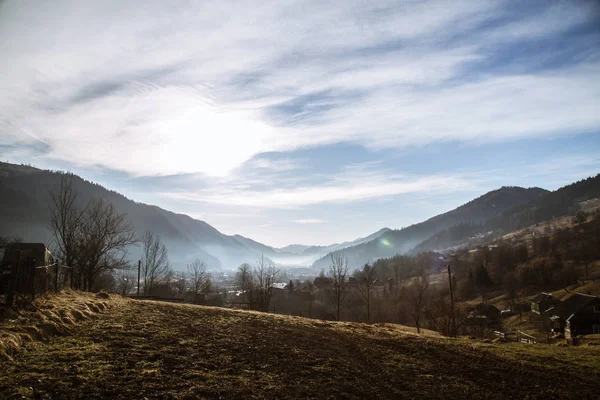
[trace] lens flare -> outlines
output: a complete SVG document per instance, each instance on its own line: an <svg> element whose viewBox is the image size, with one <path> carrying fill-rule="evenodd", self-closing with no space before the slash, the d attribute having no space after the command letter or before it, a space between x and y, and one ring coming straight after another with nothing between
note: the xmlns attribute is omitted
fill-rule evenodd
<svg viewBox="0 0 600 400"><path fill-rule="evenodd" d="M380 243L387 247L391 246L391 243L386 239L380 239Z"/></svg>

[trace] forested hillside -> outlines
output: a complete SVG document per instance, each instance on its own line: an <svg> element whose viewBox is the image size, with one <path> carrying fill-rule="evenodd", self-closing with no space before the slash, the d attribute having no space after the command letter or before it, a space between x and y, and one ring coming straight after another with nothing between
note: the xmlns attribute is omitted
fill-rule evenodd
<svg viewBox="0 0 600 400"><path fill-rule="evenodd" d="M600 197L600 174L563 187L526 203L517 205L492 218L484 223L471 222L454 225L435 234L419 244L413 249L412 253L446 248L463 244L477 235L489 235L498 236L532 225L566 215L572 215L580 206L580 202Z"/></svg>
<svg viewBox="0 0 600 400"><path fill-rule="evenodd" d="M357 267L378 258L387 257L407 252L432 235L454 225L464 223L482 223L495 216L518 205L528 203L548 193L545 189L536 188L505 187L489 192L449 212L436 216L425 221L399 230L389 231L377 239L366 243L344 249L340 252L347 258L351 267ZM330 256L328 255L315 262L314 266L324 268L328 266Z"/></svg>

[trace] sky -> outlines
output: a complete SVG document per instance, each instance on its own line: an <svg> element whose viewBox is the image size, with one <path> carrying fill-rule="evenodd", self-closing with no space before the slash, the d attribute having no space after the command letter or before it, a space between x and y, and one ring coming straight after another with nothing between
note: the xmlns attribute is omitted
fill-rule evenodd
<svg viewBox="0 0 600 400"><path fill-rule="evenodd" d="M226 234L240 234L276 247L293 243L328 244L363 237L384 227L401 228L454 208L488 191L504 186L542 187L551 190L600 172L600 4L596 1L260 1L206 2L184 1L5 1L0 4L0 160L57 170L68 170L132 198L206 221Z"/></svg>

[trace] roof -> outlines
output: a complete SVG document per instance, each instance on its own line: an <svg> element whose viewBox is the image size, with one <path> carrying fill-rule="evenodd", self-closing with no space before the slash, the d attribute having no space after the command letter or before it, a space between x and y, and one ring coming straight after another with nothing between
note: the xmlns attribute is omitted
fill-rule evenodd
<svg viewBox="0 0 600 400"><path fill-rule="evenodd" d="M285 289L287 287L288 283L274 283L270 286L273 288L278 289Z"/></svg>
<svg viewBox="0 0 600 400"><path fill-rule="evenodd" d="M557 306L552 310L552 314L566 319L591 303L596 301L600 301L600 299L598 296L594 296L578 293L574 293L573 295Z"/></svg>
<svg viewBox="0 0 600 400"><path fill-rule="evenodd" d="M496 307L492 305L488 304L480 303L473 309L472 314L478 315L495 316L499 315L500 314L500 310Z"/></svg>
<svg viewBox="0 0 600 400"><path fill-rule="evenodd" d="M40 261L44 261L46 256L47 246L43 243L26 243L18 242L9 244L6 248L3 257L2 262L16 262L17 252L21 252L23 256L34 257Z"/></svg>
<svg viewBox="0 0 600 400"><path fill-rule="evenodd" d="M560 300L549 293L541 292L533 298L532 297L531 302L535 303L539 303L543 300L549 300L555 302L560 302Z"/></svg>

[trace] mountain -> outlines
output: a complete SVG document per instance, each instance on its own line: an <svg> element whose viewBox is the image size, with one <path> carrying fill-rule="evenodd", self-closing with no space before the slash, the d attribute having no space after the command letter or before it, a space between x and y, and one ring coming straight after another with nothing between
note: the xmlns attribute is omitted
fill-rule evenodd
<svg viewBox="0 0 600 400"><path fill-rule="evenodd" d="M368 242L379 237L390 230L389 228L383 228L368 236L350 241L324 246L290 245L279 249L264 245L253 240L239 235L233 235L236 239L246 246L255 251L263 254L279 264L287 266L310 265L315 261L329 253L334 251Z"/></svg>
<svg viewBox="0 0 600 400"><path fill-rule="evenodd" d="M147 230L159 235L169 250L169 258L175 269L184 269L186 264L197 258L204 260L211 269L233 269L244 262L253 263L261 253L278 263L285 265L309 265L329 251L345 244L338 244L331 246L324 246L322 251L308 254L296 253L273 248L240 235L229 236L222 233L206 222L194 219L186 215L174 213L159 207L136 202L116 192L75 176L73 182L74 189L78 194L79 206L83 207L93 199L102 199L114 205L118 212L125 214L139 237ZM51 237L48 227L50 217L48 208L50 200L49 191L57 189L62 175L58 172L42 170L29 166L0 163L0 236L18 236L27 241L51 243ZM129 257L133 260L140 257L142 250L138 247L131 247ZM376 233L346 244L350 245L360 243L380 233ZM306 251L309 246L295 247Z"/></svg>
<svg viewBox="0 0 600 400"><path fill-rule="evenodd" d="M300 254L305 250L311 246L307 245L297 244L293 244L277 249L280 251L286 253L296 254Z"/></svg>
<svg viewBox="0 0 600 400"><path fill-rule="evenodd" d="M388 228L383 228L368 236L351 241L340 243L333 244L328 246L311 246L306 248L300 255L309 258L313 258L313 261L323 257L328 254L332 252L369 242L377 238L392 230Z"/></svg>
<svg viewBox="0 0 600 400"><path fill-rule="evenodd" d="M202 259L212 268L233 268L243 261L251 261L256 257L256 253L232 237L223 234L207 223L182 214L178 214L153 206L135 202L116 192L108 190L99 185L75 176L73 183L74 189L78 194L79 206L83 206L93 199L102 199L113 204L120 213L125 213L128 220L134 228L137 235L141 236L146 231L151 231L159 235L168 247L170 259L176 269L183 269L186 263L197 257ZM50 201L49 191L57 189L61 177L60 173L38 169L31 167L0 163L0 189L3 195L0 199L0 235L17 235L28 241L41 241L49 243L51 238L48 228L49 214L48 206ZM139 257L141 250L138 246L130 249L132 259Z"/></svg>
<svg viewBox="0 0 600 400"><path fill-rule="evenodd" d="M249 238L237 234L232 236L236 240L248 248L260 254L261 253L270 258L272 258L282 253L282 252L272 247L253 240Z"/></svg>
<svg viewBox="0 0 600 400"><path fill-rule="evenodd" d="M600 197L600 173L595 176L567 185L552 192L547 192L546 195L527 203L524 203L506 211L487 222L483 229L494 230L501 230L508 232L558 217L573 214L580 208L580 203L584 201Z"/></svg>
<svg viewBox="0 0 600 400"><path fill-rule="evenodd" d="M415 247L411 252L416 253L421 251L440 250L465 244L471 239L484 236L498 236L539 223L559 217L573 214L579 209L582 202L600 197L600 174L568 185L539 197L530 202L518 205L505 211L482 224L468 223L455 225L433 235Z"/></svg>
<svg viewBox="0 0 600 400"><path fill-rule="evenodd" d="M339 251L348 258L350 268L355 268L379 258L389 257L407 252L417 245L433 235L455 225L463 223L483 223L509 209L532 201L550 192L540 188L503 187L487 193L453 210L431 218L423 222L398 230L392 230L387 232L375 239L353 246L348 246L342 250L333 250ZM330 252L313 264L313 268L325 268L329 267Z"/></svg>

